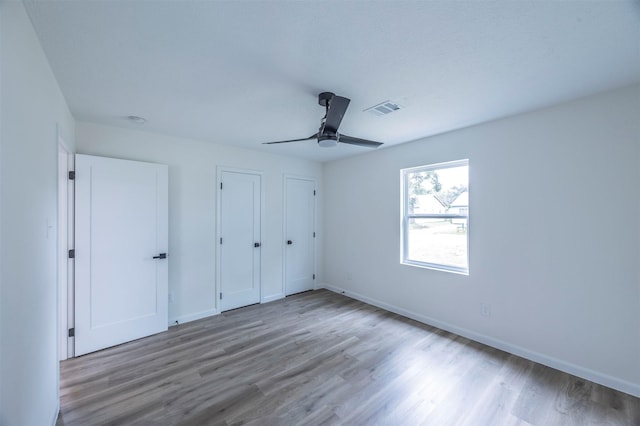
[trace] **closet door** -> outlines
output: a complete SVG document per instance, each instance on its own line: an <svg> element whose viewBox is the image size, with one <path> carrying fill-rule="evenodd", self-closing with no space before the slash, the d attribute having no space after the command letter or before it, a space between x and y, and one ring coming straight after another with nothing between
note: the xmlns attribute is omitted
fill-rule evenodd
<svg viewBox="0 0 640 426"><path fill-rule="evenodd" d="M285 294L288 295L314 289L315 275L315 181L307 178L285 176L285 278Z"/></svg>
<svg viewBox="0 0 640 426"><path fill-rule="evenodd" d="M218 223L219 249L218 266L220 310L223 311L258 303L260 299L261 221L261 175L256 173L225 169L219 171Z"/></svg>

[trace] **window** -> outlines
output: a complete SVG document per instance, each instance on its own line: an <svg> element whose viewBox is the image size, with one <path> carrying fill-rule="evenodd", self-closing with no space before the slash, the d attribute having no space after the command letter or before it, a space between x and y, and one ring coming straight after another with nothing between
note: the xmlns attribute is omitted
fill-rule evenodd
<svg viewBox="0 0 640 426"><path fill-rule="evenodd" d="M469 163L467 159L452 162L423 166L401 170L402 190L402 222L401 263L458 273L468 274L469 191L468 174Z"/></svg>

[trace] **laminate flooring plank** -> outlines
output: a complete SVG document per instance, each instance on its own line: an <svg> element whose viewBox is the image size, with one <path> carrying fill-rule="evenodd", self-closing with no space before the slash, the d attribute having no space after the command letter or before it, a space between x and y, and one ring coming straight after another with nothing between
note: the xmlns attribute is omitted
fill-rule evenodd
<svg viewBox="0 0 640 426"><path fill-rule="evenodd" d="M602 386L594 385L591 395L591 411L590 419L599 419L600 424L633 425L640 425L640 399L624 393Z"/></svg>
<svg viewBox="0 0 640 426"><path fill-rule="evenodd" d="M410 424L422 424L438 407L442 406L443 402L458 397L452 391L464 377L464 373L474 368L477 359L470 357L465 357L465 362L459 362L459 353L462 347L455 342L434 334L435 340L440 345L429 344L429 352L419 352L419 361L424 367L422 372L417 376L418 380L411 386L411 390L405 398L397 404L387 416L390 419L404 419Z"/></svg>
<svg viewBox="0 0 640 426"><path fill-rule="evenodd" d="M287 418L290 425L292 416L301 421L302 417L312 415L317 406L325 410L331 405L335 405L335 399L348 398L354 391L348 383L336 373L348 365L352 365L356 361L343 352L336 353L327 353L325 358L319 361L320 365L312 371L308 371L303 374L291 375L292 374L281 375L270 382L270 386L266 388L264 401L254 406L247 406L243 412L237 417L230 419L233 424L241 421L251 421L276 415L280 418Z"/></svg>
<svg viewBox="0 0 640 426"><path fill-rule="evenodd" d="M137 377L124 384L112 387L98 394L83 395L78 397L67 397L62 399L65 409L69 411L68 419L79 421L83 419L87 421L99 413L106 412L119 413L137 403L148 405L149 395L154 395L154 403L166 395L178 390L177 384L189 379L195 373L181 364L156 374Z"/></svg>
<svg viewBox="0 0 640 426"><path fill-rule="evenodd" d="M128 376L122 379L120 370L116 369L106 372L107 375L116 374L118 379L105 388L89 393L78 394L76 389L74 395L68 396L66 392L61 400L71 399L68 405L71 409L76 406L87 406L96 403L110 403L125 398L133 392L137 392L141 389L150 389L180 380L183 376L195 372L189 368L195 362L211 362L223 356L224 352L217 349L209 349L205 347L202 353L194 353L189 357L185 357L178 362L160 366L155 365L150 369L142 369L138 371L130 371ZM160 362L164 358L159 358Z"/></svg>
<svg viewBox="0 0 640 426"><path fill-rule="evenodd" d="M410 412L412 418L420 424L427 422L434 424L439 424L454 421L459 422L468 411L471 402L486 391L486 383L492 379L492 375L500 367L491 357L482 357L462 356L471 348L466 345L454 346L458 350L448 353L449 357L443 360L439 368L428 362L428 356L423 352L417 353L416 363L421 367L416 372L414 381L403 386L401 391L407 395L399 399L396 404L387 404L384 409L378 411L377 417L391 422L400 419L406 419ZM403 404L410 401L414 403L407 409L401 408ZM459 362L461 357L465 362Z"/></svg>
<svg viewBox="0 0 640 426"><path fill-rule="evenodd" d="M382 367L377 369L375 377L368 378L362 377L364 381L364 389L337 407L336 412L348 424L352 422L358 423L362 421L373 422L375 416L385 418L387 412L393 410L394 406L404 399L409 394L413 394L417 386L424 382L429 373L430 366L422 358L423 354L419 351L403 350L394 355L388 360L384 362ZM361 383L351 381L352 386L357 386Z"/></svg>
<svg viewBox="0 0 640 426"><path fill-rule="evenodd" d="M121 395L113 398L106 398L101 401L92 401L92 403L84 406L81 410L74 410L73 407L68 407L69 411L65 414L65 424L92 425L126 425L132 423L152 410L160 409L164 404L162 396L166 391L164 388L152 387L154 388L140 388L125 395Z"/></svg>
<svg viewBox="0 0 640 426"><path fill-rule="evenodd" d="M306 364L300 364L294 368L290 368L284 371L277 363L266 364L259 363L255 366L243 362L236 357L228 360L237 361L240 367L246 365L246 368L238 369L229 364L218 366L214 369L208 368L201 373L208 380L202 382L198 389L191 388L185 396L177 401L172 401L171 404L183 407L191 412L199 411L192 405L201 406L210 403L210 397L207 393L207 388L211 387L208 383L212 381L217 383L216 391L223 394L229 392L228 386L234 386L238 383L249 385L256 382L260 385L259 378L263 375L272 375L277 378L280 386L286 387L285 381L293 376L295 381L305 382L313 379L316 371L324 371L332 364L338 365L344 361L343 348L356 342L355 338L346 340L342 339L311 360L314 368L308 368ZM214 406L211 410L203 410L211 415L220 408ZM253 360L265 351L257 351L260 353L249 355ZM286 396L286 392L282 388L278 391L280 396ZM218 410L226 415L230 415L228 410ZM197 391L197 396L192 398L193 391ZM304 363L310 362L307 356ZM278 371L269 371L270 367ZM295 383L294 389L300 384Z"/></svg>
<svg viewBox="0 0 640 426"><path fill-rule="evenodd" d="M256 383L261 390L267 395L278 392L282 392L284 388L289 388L307 380L339 364L341 369L346 367L341 363L354 359L345 353L346 349L360 342L355 336L342 340L335 345L325 348L317 354L297 364L264 379L260 380Z"/></svg>
<svg viewBox="0 0 640 426"><path fill-rule="evenodd" d="M186 338L174 333L162 333L158 335L149 337L145 346L142 341L143 339L76 358L67 363L63 363L64 367L61 371L63 387L71 387L77 382L82 382L89 378L96 380L112 369L126 369L135 370L138 365L144 364L154 359L161 359L166 355L170 357L177 357L180 350L191 351L195 348L206 351L209 345L215 345L229 335L243 334L246 330L265 326L260 322L252 322L248 324L239 324L236 329L210 330L198 329L196 333L189 333ZM164 342L160 338L163 334L165 338ZM131 350L126 350L126 346L130 346Z"/></svg>
<svg viewBox="0 0 640 426"><path fill-rule="evenodd" d="M489 387L500 370L507 354L502 352L503 359L495 359L491 356L482 357L482 356L475 357L476 362L472 364L471 368L467 369L464 375L459 378L454 386L450 387L444 395L444 398L440 398L435 409L424 419L428 422L434 424L440 424L446 422L454 422L458 424L463 424L468 419L474 408L477 401L482 400L490 390Z"/></svg>
<svg viewBox="0 0 640 426"><path fill-rule="evenodd" d="M319 411L328 409L327 403L330 403L337 394L347 386L344 380L338 376L327 372L326 374L322 374L309 377L303 382L292 387L290 393L293 397L286 398L279 406L275 408L274 413L284 420L285 424L307 424L308 419L320 416ZM331 417L337 417L335 414Z"/></svg>
<svg viewBox="0 0 640 426"><path fill-rule="evenodd" d="M488 425L517 424L528 424L523 420L518 418L512 414L511 410L518 396L526 384L529 377L530 371L534 363L513 355L509 355L500 370L494 377L493 381L488 385L487 390L483 396L478 398L477 400L469 410L465 420L461 423L469 426L473 426L479 423Z"/></svg>
<svg viewBox="0 0 640 426"><path fill-rule="evenodd" d="M247 379L252 379L252 373L259 377L265 376L279 372L306 361L311 357L325 349L343 341L344 337L328 335L319 340L316 335L303 330L303 331L276 338L255 347L244 348L241 352L225 351L226 356L221 358L219 362L209 363L198 368L198 371L202 377L206 377L210 380L218 380L222 375L235 374Z"/></svg>
<svg viewBox="0 0 640 426"><path fill-rule="evenodd" d="M558 423L558 414L555 409L555 402L562 390L566 385L566 381L572 376L539 364L535 364L527 382L514 406L514 414L518 417L532 424L546 424L553 421Z"/></svg>
<svg viewBox="0 0 640 426"><path fill-rule="evenodd" d="M264 397L262 393L255 385L242 384L227 388L222 392L212 392L205 398L197 398L198 405L190 405L188 409L182 408L176 411L182 418L174 418L174 416L168 416L164 419L170 424L175 424L187 426L196 426L215 423L227 423L226 419L247 405L252 404Z"/></svg>
<svg viewBox="0 0 640 426"><path fill-rule="evenodd" d="M130 425L150 426L189 425L378 425L401 426L436 425L498 426L507 425L640 425L640 399L552 369L326 290L319 290L299 294L266 304L246 307L171 328L167 332L61 362L61 413L57 426Z"/></svg>
<svg viewBox="0 0 640 426"><path fill-rule="evenodd" d="M308 425L327 426L340 425L341 423L340 419L335 413L333 407L329 406L320 406L302 419L301 424Z"/></svg>

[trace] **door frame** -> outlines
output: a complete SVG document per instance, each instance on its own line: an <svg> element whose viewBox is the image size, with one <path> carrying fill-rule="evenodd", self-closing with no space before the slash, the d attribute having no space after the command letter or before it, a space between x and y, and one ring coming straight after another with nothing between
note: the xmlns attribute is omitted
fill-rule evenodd
<svg viewBox="0 0 640 426"><path fill-rule="evenodd" d="M60 361L74 357L74 338L68 336L68 330L74 327L74 260L68 257L68 250L73 248L74 242L74 207L75 197L73 181L69 179L69 172L74 170L74 156L58 130L57 140L58 200L58 224L57 242L58 246L57 267L58 301L58 356Z"/></svg>
<svg viewBox="0 0 640 426"><path fill-rule="evenodd" d="M316 194L314 197L314 217L313 226L316 233L316 238L313 239L313 250L314 254L313 259L313 273L317 275L317 222L318 218L317 207L317 180L315 177L292 174L283 174L283 206L282 241L282 294L285 298L287 294L286 283L287 279L286 272L286 254L287 246L285 242L287 238L286 232L287 230L287 202L288 198L287 183L288 179L304 180L313 182L314 190ZM314 280L313 290L318 289L317 280Z"/></svg>
<svg viewBox="0 0 640 426"><path fill-rule="evenodd" d="M221 202L222 192L221 190L222 176L223 172L241 173L259 176L260 180L260 209L259 213L260 233L260 241L262 246L264 208L265 203L263 185L264 187L264 174L262 171L224 166L217 166L216 177L216 233L214 242L215 252L215 282L214 305L216 314L221 313L221 305L219 295L221 291L221 276L220 271L221 259L220 240L222 232L221 225ZM262 247L259 252L260 258L260 269L258 272L260 278L259 287L259 303L263 303L262 268Z"/></svg>

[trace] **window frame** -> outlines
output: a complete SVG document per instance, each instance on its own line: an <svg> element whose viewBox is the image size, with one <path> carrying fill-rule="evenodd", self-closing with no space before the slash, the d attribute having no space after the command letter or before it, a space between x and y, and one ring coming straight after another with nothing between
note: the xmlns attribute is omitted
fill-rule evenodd
<svg viewBox="0 0 640 426"><path fill-rule="evenodd" d="M469 275L469 254L470 250L469 243L470 228L469 223L470 214L469 213L470 208L468 204L466 215L445 213L441 214L409 213L409 191L408 176L412 173L445 169L463 166L469 167L469 159L462 159L453 161L430 164L402 169L400 170L401 192L401 247L400 260L401 264L412 266L465 275ZM413 260L408 258L408 243L409 223L410 219L466 219L466 268L450 265ZM468 180L466 188L470 187Z"/></svg>

